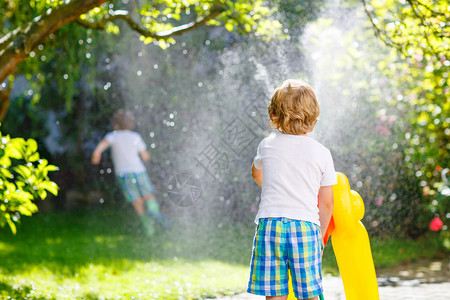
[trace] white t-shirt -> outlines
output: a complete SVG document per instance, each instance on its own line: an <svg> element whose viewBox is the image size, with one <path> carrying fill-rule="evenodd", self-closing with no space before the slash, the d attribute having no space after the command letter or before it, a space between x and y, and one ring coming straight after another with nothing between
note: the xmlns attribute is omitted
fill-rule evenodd
<svg viewBox="0 0 450 300"><path fill-rule="evenodd" d="M277 132L262 140L258 147L257 154L254 160L255 168L263 170L262 192L260 206L255 220L256 224L260 218L277 217L284 217L292 219L307 221L320 225L318 211L318 194L320 186L331 186L337 183L335 171L331 154L329 150L309 136L290 135Z"/></svg>
<svg viewBox="0 0 450 300"><path fill-rule="evenodd" d="M140 134L136 132L128 130L117 130L107 134L105 138L111 145L112 158L115 170L115 174L126 173L138 173L146 171L145 167L139 155L140 152L146 149L146 145L143 140Z"/></svg>

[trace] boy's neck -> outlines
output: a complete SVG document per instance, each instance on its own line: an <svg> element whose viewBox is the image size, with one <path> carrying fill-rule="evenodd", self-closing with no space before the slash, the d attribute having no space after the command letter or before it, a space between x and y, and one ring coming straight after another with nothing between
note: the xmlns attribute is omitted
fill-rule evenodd
<svg viewBox="0 0 450 300"><path fill-rule="evenodd" d="M289 134L282 132L278 130L275 132L288 135L299 136L308 136L308 134L307 133L301 134Z"/></svg>

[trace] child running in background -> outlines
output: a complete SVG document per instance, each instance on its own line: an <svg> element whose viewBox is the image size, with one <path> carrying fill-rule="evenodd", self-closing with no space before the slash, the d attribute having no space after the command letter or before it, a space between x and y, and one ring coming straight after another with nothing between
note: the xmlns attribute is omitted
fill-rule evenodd
<svg viewBox="0 0 450 300"><path fill-rule="evenodd" d="M328 149L307 135L315 126L319 113L319 105L313 90L309 85L299 80L287 80L276 89L268 109L271 125L277 132L262 140L258 147L252 167L252 176L262 189L261 200L255 220L257 227L253 244L248 292L259 295L264 295L268 299L287 299L288 291L288 269L291 273L295 296L299 299L315 299L323 293L321 269L323 244L322 239L331 218L333 207L333 185L337 183L332 157Z"/></svg>
<svg viewBox="0 0 450 300"><path fill-rule="evenodd" d="M134 131L135 125L135 121L134 117L130 112L120 109L113 115L113 121L114 131L107 134L94 150L91 160L94 165L100 164L102 154L107 148L111 147L112 151L112 157L116 178L126 200L132 204L135 211L140 218L148 235L153 235L155 230L153 220L148 217L153 217L164 226L168 226L168 220L159 210L159 205L154 196L155 190L146 171L145 163L150 162L150 154L140 134Z"/></svg>

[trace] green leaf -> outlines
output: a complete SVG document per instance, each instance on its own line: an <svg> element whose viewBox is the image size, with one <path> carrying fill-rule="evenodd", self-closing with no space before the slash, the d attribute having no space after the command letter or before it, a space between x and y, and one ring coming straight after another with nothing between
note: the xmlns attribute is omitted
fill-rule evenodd
<svg viewBox="0 0 450 300"><path fill-rule="evenodd" d="M37 151L38 147L36 140L30 138L30 139L27 140L27 153L35 153Z"/></svg>
<svg viewBox="0 0 450 300"><path fill-rule="evenodd" d="M47 171L58 171L59 169L57 166L53 165L49 165L46 167Z"/></svg>
<svg viewBox="0 0 450 300"><path fill-rule="evenodd" d="M9 213L6 213L5 216L7 222L13 234L16 234L16 227L13 221L12 221Z"/></svg>
<svg viewBox="0 0 450 300"><path fill-rule="evenodd" d="M47 193L46 190L38 190L38 194L41 199L43 200L47 197Z"/></svg>
<svg viewBox="0 0 450 300"><path fill-rule="evenodd" d="M23 177L25 179L26 179L32 175L30 168L23 165L16 166L13 170Z"/></svg>
<svg viewBox="0 0 450 300"><path fill-rule="evenodd" d="M5 149L5 155L12 158L18 159L22 159L23 157L23 151L20 151L24 148L22 147L16 143L12 144L8 144Z"/></svg>
<svg viewBox="0 0 450 300"><path fill-rule="evenodd" d="M30 156L28 157L28 161L33 162L38 161L40 157L39 158L39 154L40 153L36 152L34 153Z"/></svg>
<svg viewBox="0 0 450 300"><path fill-rule="evenodd" d="M17 200L21 203L26 203L31 201L32 199L33 201L33 196L28 192L22 191L17 192L13 193L11 198Z"/></svg>
<svg viewBox="0 0 450 300"><path fill-rule="evenodd" d="M4 168L0 168L0 174L6 178L10 178L11 179L15 177L12 174L8 169Z"/></svg>
<svg viewBox="0 0 450 300"><path fill-rule="evenodd" d="M226 23L225 26L226 29L231 32L233 31L234 27L231 23Z"/></svg>
<svg viewBox="0 0 450 300"><path fill-rule="evenodd" d="M51 193L56 196L58 193L58 188L57 184L51 181L46 181L39 184L39 188L43 188L50 192Z"/></svg>

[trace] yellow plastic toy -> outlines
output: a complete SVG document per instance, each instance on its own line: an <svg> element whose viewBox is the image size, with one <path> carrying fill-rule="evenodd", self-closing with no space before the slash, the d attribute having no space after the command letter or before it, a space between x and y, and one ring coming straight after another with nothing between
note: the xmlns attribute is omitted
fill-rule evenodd
<svg viewBox="0 0 450 300"><path fill-rule="evenodd" d="M334 207L332 219L325 235L324 245L331 234L333 248L342 279L347 300L379 300L379 294L374 265L368 235L364 226L360 221L364 215L364 204L360 195L351 189L347 178L344 174L337 172L337 184L333 186L334 202ZM289 280L289 293L288 300L294 300L295 298L291 284L291 280Z"/></svg>

